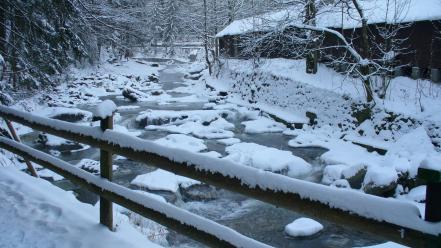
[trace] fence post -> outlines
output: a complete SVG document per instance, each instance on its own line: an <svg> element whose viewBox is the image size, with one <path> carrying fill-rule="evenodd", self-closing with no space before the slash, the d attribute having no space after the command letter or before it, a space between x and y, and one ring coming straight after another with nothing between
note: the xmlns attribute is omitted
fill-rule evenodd
<svg viewBox="0 0 441 248"><path fill-rule="evenodd" d="M113 230L113 209L112 202L100 196L100 223L106 226L111 230ZM100 152L100 169L101 177L112 181L112 153L101 149ZM112 115L100 120L100 126L103 131L109 129L113 129L113 115Z"/></svg>
<svg viewBox="0 0 441 248"><path fill-rule="evenodd" d="M21 141L15 130L14 126L13 126L12 122L6 119L3 120L6 122L6 123L11 135L14 140L21 143ZM31 175L38 178L39 177L35 169L30 161L26 159L24 159L24 160Z"/></svg>
<svg viewBox="0 0 441 248"><path fill-rule="evenodd" d="M429 169L423 168L419 168L418 173L418 177L423 180L427 183L426 197L425 220L431 222L437 222L441 221L441 172L436 170Z"/></svg>

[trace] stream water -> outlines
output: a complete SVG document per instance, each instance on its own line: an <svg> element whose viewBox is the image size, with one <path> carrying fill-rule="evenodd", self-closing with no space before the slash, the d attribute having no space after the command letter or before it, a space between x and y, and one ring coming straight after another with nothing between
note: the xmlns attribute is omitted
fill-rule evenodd
<svg viewBox="0 0 441 248"><path fill-rule="evenodd" d="M297 213L283 209L224 190L205 185L196 185L186 189L182 189L176 194L168 192L153 192L163 196L170 202L185 209L233 228L243 234L277 247L346 247L363 246L377 244L383 241L381 238L367 235L337 224L319 220L325 227L323 231L313 236L305 238L291 238L284 233L284 227L297 218L304 217ZM240 124L241 120L233 120L236 127L235 136L244 142L250 142L289 151L311 163L315 168L314 173L306 180L317 181L321 178L321 166L317 158L326 151L321 148L312 147L304 148L293 148L288 146L289 137L280 133L262 134L245 134ZM175 110L198 110L202 109L204 102L183 103L175 103L164 105L160 105L154 102L132 103L116 96L107 96L102 99L111 99L119 106L139 106L139 108L118 111L121 117L116 124L125 126L130 130L142 131L141 138L152 140L164 137L169 133L157 131L147 131L139 128L134 120L140 111L148 109ZM155 170L155 167L118 157L113 162L120 167L114 172L114 182L135 189L130 183L137 175L144 174ZM145 60L166 65L166 69L159 74L163 90L170 90L183 86L182 81L184 74L172 71L176 64L168 60ZM99 160L99 150L92 148L71 152L79 148L74 146L67 146L57 149L61 152L58 157L73 164L84 158ZM79 200L87 203L94 204L99 200L97 196L80 188L66 180L62 180L53 183L64 189L74 191ZM204 246L174 232L170 232L166 238L169 244L174 247L202 247ZM51 152L49 147L35 142L38 134L32 133L22 137L24 142L42 151ZM205 140L209 150L213 150L225 155L225 146L213 140ZM85 110L89 110L95 106L84 105L78 107Z"/></svg>

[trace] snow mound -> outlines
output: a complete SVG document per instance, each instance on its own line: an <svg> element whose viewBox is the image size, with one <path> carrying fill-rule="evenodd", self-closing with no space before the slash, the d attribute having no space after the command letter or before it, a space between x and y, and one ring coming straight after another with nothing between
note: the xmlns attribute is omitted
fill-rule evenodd
<svg viewBox="0 0 441 248"><path fill-rule="evenodd" d="M327 184L331 184L336 181L342 178L342 174L344 170L348 168L348 166L347 165L343 165L339 164L341 165L329 165L324 168L323 173L322 183Z"/></svg>
<svg viewBox="0 0 441 248"><path fill-rule="evenodd" d="M170 125L158 126L150 125L145 128L148 130L157 130L166 131L172 133L187 134L191 134L199 138L213 139L217 139L230 138L234 137L234 133L228 130L234 129L234 125L228 122L224 118L220 118L211 122L189 121L184 123L180 125Z"/></svg>
<svg viewBox="0 0 441 248"><path fill-rule="evenodd" d="M420 127L404 135L391 146L385 156L385 161L389 162L399 171L406 172L408 171L410 177L415 177L420 166L437 169L441 169L440 165L435 165L437 160L441 162L441 156L437 153L433 144L426 131L423 127Z"/></svg>
<svg viewBox="0 0 441 248"><path fill-rule="evenodd" d="M98 208L78 201L72 193L63 190L44 180L35 178L14 169L0 167L0 210L0 220L1 246L22 248L33 247L107 247L111 248L128 247L161 247L148 241L146 237L135 229L124 216L115 212L115 221L118 225L115 232L110 231L104 226L98 225L97 220L99 213Z"/></svg>
<svg viewBox="0 0 441 248"><path fill-rule="evenodd" d="M67 121L77 122L78 121L86 121L91 119L92 117L92 113L88 111L81 110L76 108L58 107L46 107L36 112L36 114L50 118L62 120Z"/></svg>
<svg viewBox="0 0 441 248"><path fill-rule="evenodd" d="M100 173L100 162L95 160L87 159L83 159L75 165L75 166L94 173ZM112 170L114 171L118 169L118 166L116 165L112 165Z"/></svg>
<svg viewBox="0 0 441 248"><path fill-rule="evenodd" d="M270 147L268 147L253 143L239 143L227 147L226 151L229 155L224 158L241 164L253 167L274 172L282 172L286 171L289 176L297 177L307 175L311 170L311 165L299 157L295 156L290 151L285 151Z"/></svg>
<svg viewBox="0 0 441 248"><path fill-rule="evenodd" d="M425 202L426 198L426 193L427 187L426 185L422 185L412 189L407 195L407 199L417 202L421 203Z"/></svg>
<svg viewBox="0 0 441 248"><path fill-rule="evenodd" d="M142 194L159 201L165 203L167 203L166 199L162 196L157 194L152 193L140 190L133 190L135 191Z"/></svg>
<svg viewBox="0 0 441 248"><path fill-rule="evenodd" d="M48 169L42 169L44 170L39 170L37 173L39 177L43 178L47 178L52 180L55 181L59 181L65 178L62 176Z"/></svg>
<svg viewBox="0 0 441 248"><path fill-rule="evenodd" d="M205 145L203 140L189 136L181 134L171 134L167 136L166 137L155 140L155 143L166 146L172 148L177 148L192 152L199 152L204 150L208 147Z"/></svg>
<svg viewBox="0 0 441 248"><path fill-rule="evenodd" d="M259 117L258 119L249 121L242 122L243 125L245 125L245 132L253 134L258 133L264 133L279 132L283 132L286 128L284 125L271 119L263 117Z"/></svg>
<svg viewBox="0 0 441 248"><path fill-rule="evenodd" d="M398 177L397 173L395 169L391 167L375 166L370 166L372 167L368 167L366 174L364 178L364 185L371 184L378 186L381 186L388 185L397 181Z"/></svg>
<svg viewBox="0 0 441 248"><path fill-rule="evenodd" d="M47 146L59 146L67 144L73 144L73 142L60 137L48 134L43 134L40 136L42 143L43 143Z"/></svg>
<svg viewBox="0 0 441 248"><path fill-rule="evenodd" d="M159 169L153 172L137 176L134 180L132 180L131 184L144 188L151 190L161 190L168 191L176 193L180 187L185 188L197 184L201 184L198 181L177 175L170 172L163 170Z"/></svg>
<svg viewBox="0 0 441 248"><path fill-rule="evenodd" d="M285 226L285 232L289 235L295 237L304 237L313 235L319 232L324 229L323 225L316 221L312 219L306 218L300 218Z"/></svg>
<svg viewBox="0 0 441 248"><path fill-rule="evenodd" d="M112 101L110 100L106 100L104 101L98 105L97 106L93 112L93 115L101 119L104 119L111 116L116 112L117 108L116 104Z"/></svg>
<svg viewBox="0 0 441 248"><path fill-rule="evenodd" d="M377 245L361 247L357 247L360 248L407 248L409 247L405 246L392 242L388 242L381 244Z"/></svg>

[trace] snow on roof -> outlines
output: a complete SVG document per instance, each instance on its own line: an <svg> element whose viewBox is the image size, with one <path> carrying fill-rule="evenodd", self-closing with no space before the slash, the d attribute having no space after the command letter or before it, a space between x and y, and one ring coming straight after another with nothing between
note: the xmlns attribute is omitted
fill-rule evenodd
<svg viewBox="0 0 441 248"><path fill-rule="evenodd" d="M389 6L386 0L361 0L360 3L370 24L381 23L401 23L432 20L441 20L441 0L400 0L390 1ZM281 11L264 14L257 17L251 17L239 20L233 22L215 36L219 37L242 34L260 31L265 31L284 26L289 25L289 23L301 24L303 20L301 16L302 10L300 6L294 6ZM316 22L318 27L339 28L349 29L350 28L356 28L361 26L361 19L352 5L349 11L342 12L342 5L336 6L328 6L319 9Z"/></svg>

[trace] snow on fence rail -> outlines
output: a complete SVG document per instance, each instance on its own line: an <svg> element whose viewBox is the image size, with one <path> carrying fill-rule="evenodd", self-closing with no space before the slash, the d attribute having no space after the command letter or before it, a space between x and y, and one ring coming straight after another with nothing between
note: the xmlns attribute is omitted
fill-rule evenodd
<svg viewBox="0 0 441 248"><path fill-rule="evenodd" d="M110 130L103 131L98 127L88 127L62 121L44 118L6 107L0 105L0 116L47 133L90 145L118 154L137 161L145 162L165 170L184 176L233 191L292 210L311 216L349 226L359 230L382 236L389 240L417 247L421 246L427 241L428 235L437 236L441 234L441 223L432 223L423 220L417 207L412 203L369 195L353 190L335 188L291 178L224 160L191 153L183 150L170 148ZM1 146L4 146L4 141L0 140Z"/></svg>
<svg viewBox="0 0 441 248"><path fill-rule="evenodd" d="M220 247L250 247L248 248L272 247L242 235L234 230L202 217L179 208L169 203L163 202L153 197L132 190L114 183L85 171L57 158L12 140L0 136L0 147L13 152L46 167L101 196L109 200L151 219L167 226L172 226L179 232L186 234L195 239L211 246Z"/></svg>

